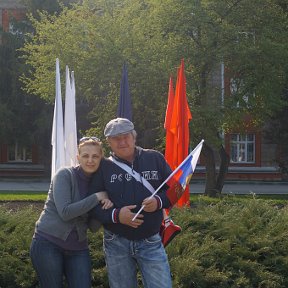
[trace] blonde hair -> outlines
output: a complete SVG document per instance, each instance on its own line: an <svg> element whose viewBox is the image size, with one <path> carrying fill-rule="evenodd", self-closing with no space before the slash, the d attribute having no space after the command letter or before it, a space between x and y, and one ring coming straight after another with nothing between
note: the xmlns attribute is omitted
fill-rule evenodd
<svg viewBox="0 0 288 288"><path fill-rule="evenodd" d="M78 154L80 154L81 150L81 148L85 146L90 145L94 146L99 147L100 151L102 155L102 157L104 156L104 152L103 150L102 143L98 138L98 140L91 138L86 137L88 138L81 141L81 138L78 146Z"/></svg>

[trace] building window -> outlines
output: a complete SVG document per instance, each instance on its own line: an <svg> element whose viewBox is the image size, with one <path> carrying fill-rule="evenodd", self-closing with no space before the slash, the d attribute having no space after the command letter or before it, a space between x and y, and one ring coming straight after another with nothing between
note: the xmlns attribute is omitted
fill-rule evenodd
<svg viewBox="0 0 288 288"><path fill-rule="evenodd" d="M20 145L19 146L17 142L15 145L9 145L8 150L8 162L32 162L32 151L26 147Z"/></svg>
<svg viewBox="0 0 288 288"><path fill-rule="evenodd" d="M231 146L230 144L231 149L230 153L231 159L231 163L255 163L255 134L231 134Z"/></svg>

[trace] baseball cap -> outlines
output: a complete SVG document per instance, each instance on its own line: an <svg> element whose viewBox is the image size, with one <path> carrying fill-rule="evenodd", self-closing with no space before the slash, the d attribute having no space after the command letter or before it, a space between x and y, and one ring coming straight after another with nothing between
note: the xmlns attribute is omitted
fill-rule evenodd
<svg viewBox="0 0 288 288"><path fill-rule="evenodd" d="M125 118L117 118L113 119L107 123L105 128L104 131L104 135L105 137L116 136L116 135L128 133L134 130L134 124L129 120Z"/></svg>

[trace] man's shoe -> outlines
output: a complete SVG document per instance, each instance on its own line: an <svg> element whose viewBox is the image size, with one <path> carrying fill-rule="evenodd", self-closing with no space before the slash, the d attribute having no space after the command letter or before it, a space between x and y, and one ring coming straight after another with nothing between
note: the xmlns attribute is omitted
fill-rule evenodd
<svg viewBox="0 0 288 288"><path fill-rule="evenodd" d="M180 226L174 224L173 221L170 221L169 223L160 234L162 237L162 242L164 247L166 247L174 238L174 237L178 235L181 231L182 230Z"/></svg>

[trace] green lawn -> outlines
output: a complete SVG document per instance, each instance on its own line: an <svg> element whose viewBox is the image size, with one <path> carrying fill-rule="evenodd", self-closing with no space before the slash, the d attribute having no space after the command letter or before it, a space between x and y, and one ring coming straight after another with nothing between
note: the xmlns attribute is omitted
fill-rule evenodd
<svg viewBox="0 0 288 288"><path fill-rule="evenodd" d="M47 192L36 191L30 192L32 191L0 191L0 201L43 201L45 200L47 196Z"/></svg>
<svg viewBox="0 0 288 288"><path fill-rule="evenodd" d="M39 191L0 191L0 201L45 201L47 196L47 192ZM270 194L256 195L251 194L239 195L228 195L224 194L220 197L222 198L224 197L237 199L241 202L241 199L252 199L252 198L272 200L276 202L284 202L286 205L286 200L288 200L288 194L274 194ZM213 198L207 197L202 194L195 194L190 196L190 202L197 202L201 201L206 202L218 202L220 198Z"/></svg>

